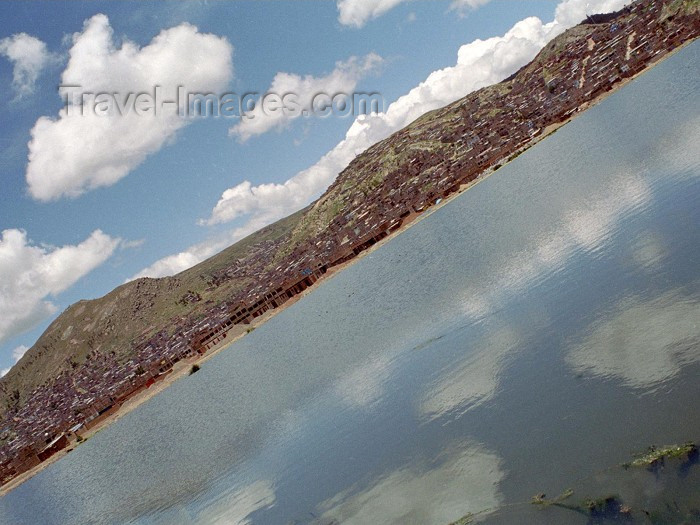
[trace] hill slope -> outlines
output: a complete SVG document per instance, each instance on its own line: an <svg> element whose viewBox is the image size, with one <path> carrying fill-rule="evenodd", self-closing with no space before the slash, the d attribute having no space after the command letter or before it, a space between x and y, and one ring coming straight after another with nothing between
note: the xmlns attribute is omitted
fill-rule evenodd
<svg viewBox="0 0 700 525"><path fill-rule="evenodd" d="M27 414L42 411L41 421L50 421L63 410L57 400L55 407L31 406L31 393L42 387L49 394L59 375L71 389L58 392L56 397L90 395L76 386L71 375L102 372L107 362L95 359L105 355L111 367L139 358L138 349L151 348L156 354L179 344L188 344L197 325L219 323L241 304L256 304L316 269L329 267L353 256L412 217L490 169L495 169L530 145L548 128L571 117L584 105L700 33L700 0L641 0L621 12L593 18L557 37L528 65L499 84L479 90L443 108L425 114L405 128L368 149L352 161L318 201L308 207L259 231L202 263L175 276L161 279L140 279L121 286L99 299L75 303L59 316L13 369L0 382L0 410L10 428L14 421L25 422ZM0 439L15 443L24 435L28 441L35 429L25 428Z"/></svg>
<svg viewBox="0 0 700 525"><path fill-rule="evenodd" d="M218 254L175 276L162 278L141 278L120 286L101 298L90 300L82 300L68 307L47 329L14 367L0 381L0 412L18 400L21 404L32 390L84 362L91 351L114 355L119 362L132 356L132 343L139 337L143 337L169 326L184 316L201 316L212 303L218 303L245 286L246 279L228 281L227 286L211 287L212 280L217 271L237 265L243 266L259 244L281 244L303 216L305 209L266 227L236 243ZM12 395L12 403L7 398Z"/></svg>

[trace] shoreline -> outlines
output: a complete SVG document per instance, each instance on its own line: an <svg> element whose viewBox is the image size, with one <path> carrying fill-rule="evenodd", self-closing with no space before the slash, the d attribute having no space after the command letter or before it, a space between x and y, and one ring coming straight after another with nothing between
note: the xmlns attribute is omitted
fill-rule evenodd
<svg viewBox="0 0 700 525"><path fill-rule="evenodd" d="M248 325L240 325L240 329L229 331L231 335L210 349L203 355L184 359L175 364L170 372L159 381L125 400L116 412L85 432L83 440L72 442L65 448L57 452L39 464L13 478L0 488L0 497L4 496L23 483L73 451L82 443L163 391L177 381L189 375L194 365L203 366L207 361L251 332L331 279L337 274L376 250L459 196L484 180L550 135L611 95L671 56L695 42L693 38L651 62L643 69L637 73L620 81L609 90L582 104L565 120L548 126L538 135L517 151L486 169L474 179L461 185L457 191L419 212L410 214L398 229L349 260L331 268L312 285L280 306L268 311L256 318Z"/></svg>

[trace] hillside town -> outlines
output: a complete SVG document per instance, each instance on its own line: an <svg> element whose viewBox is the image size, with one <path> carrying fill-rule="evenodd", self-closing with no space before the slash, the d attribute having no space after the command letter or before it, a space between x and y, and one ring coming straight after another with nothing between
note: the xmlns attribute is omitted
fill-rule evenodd
<svg viewBox="0 0 700 525"><path fill-rule="evenodd" d="M232 337L234 328L243 333L253 320L295 298L334 268L351 260L418 217L423 212L519 155L539 138L585 109L587 105L683 44L699 37L700 17L676 16L663 2L638 1L616 14L593 16L548 44L533 62L499 84L478 91L427 115L358 156L338 177L322 197L306 211L299 227L305 233L299 242L293 234L256 244L245 259L212 273L209 286L220 287L233 280L243 280L250 285L232 293L226 301L207 306L205 316L180 317L133 342L129 361L93 350L83 363L34 390L23 405L7 409L0 421L0 483L5 483L65 448L83 440L89 431L117 412L127 400L164 379L178 362L195 363L201 356ZM201 303L202 297L193 291L182 298L185 303Z"/></svg>

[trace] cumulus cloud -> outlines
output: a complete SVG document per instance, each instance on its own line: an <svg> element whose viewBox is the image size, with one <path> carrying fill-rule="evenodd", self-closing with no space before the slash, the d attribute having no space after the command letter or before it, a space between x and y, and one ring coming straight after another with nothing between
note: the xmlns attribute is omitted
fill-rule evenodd
<svg viewBox="0 0 700 525"><path fill-rule="evenodd" d="M382 62L382 58L373 52L363 58L352 57L346 61L337 62L334 70L326 76L316 77L309 75L303 76L282 72L276 74L267 92L282 97L288 94L294 96L299 108L310 110L315 96L322 93L332 96L340 93L351 94L361 78L372 72L376 71ZM294 118L299 116L298 112L293 114L274 107L268 108L258 99L255 105L255 109L247 114L241 121L230 129L230 133L236 136L243 142L254 136L262 134L273 129L282 129ZM271 102L279 105L281 100Z"/></svg>
<svg viewBox="0 0 700 525"><path fill-rule="evenodd" d="M138 115L135 111L121 113L114 111L100 115L93 111L82 112L74 106L61 109L57 118L40 117L32 129L26 178L31 196L42 201L54 200L64 196L74 197L92 189L114 184L143 162L147 156L157 151L188 122L173 107L169 112L166 106L156 113ZM125 39L118 48L114 42L113 31L106 16L98 14L86 21L82 32L74 34L68 64L61 78L63 86L80 86L79 92L114 93L123 100L131 93L153 93L154 86L160 86L165 100L172 100L179 85L184 86L190 92L221 92L232 78L232 47L225 38L199 32L197 28L186 23L160 32L149 44L141 48ZM74 103L75 89L63 87L60 93L62 98Z"/></svg>
<svg viewBox="0 0 700 525"><path fill-rule="evenodd" d="M57 306L48 298L63 292L110 257L120 241L96 229L89 237L79 244L56 247L35 244L28 240L26 232L18 229L8 229L3 231L0 237L0 343L27 330L45 318L57 311ZM13 353L14 358L21 357L22 347L17 347Z"/></svg>
<svg viewBox="0 0 700 525"><path fill-rule="evenodd" d="M22 32L0 40L0 54L8 58L13 64L13 78L12 85L19 99L34 92L36 82L41 72L52 61L52 56L44 42L33 36Z"/></svg>

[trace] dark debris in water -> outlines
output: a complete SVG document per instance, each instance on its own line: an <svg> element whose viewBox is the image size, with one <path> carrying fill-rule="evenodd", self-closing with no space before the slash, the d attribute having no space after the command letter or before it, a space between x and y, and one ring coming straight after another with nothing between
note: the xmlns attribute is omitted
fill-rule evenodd
<svg viewBox="0 0 700 525"><path fill-rule="evenodd" d="M583 507L592 518L601 519L610 519L620 521L626 520L631 517L632 512L632 508L624 504L618 495L609 495L604 497L596 499L588 499L583 502Z"/></svg>
<svg viewBox="0 0 700 525"><path fill-rule="evenodd" d="M599 497L585 499L577 503L568 501L574 493L571 488L555 498L548 499L543 492L532 497L531 504L544 508L559 507L586 516L589 524L624 523L667 524L667 523L700 524L700 511L697 507L699 500L692 494L697 494L692 485L682 489L684 481L691 471L692 467L700 461L700 453L695 443L688 442L680 445L671 445L660 447L652 446L646 451L638 455L631 461L622 465L625 470L634 469L644 469L655 474L660 491L668 490L666 496L654 503L647 501L643 504L633 493L627 495L637 502L636 506L628 504L617 494L611 494ZM672 489L665 486L672 479L681 484ZM684 493L690 491L684 496L678 493L678 489ZM626 476L634 475L631 471Z"/></svg>

